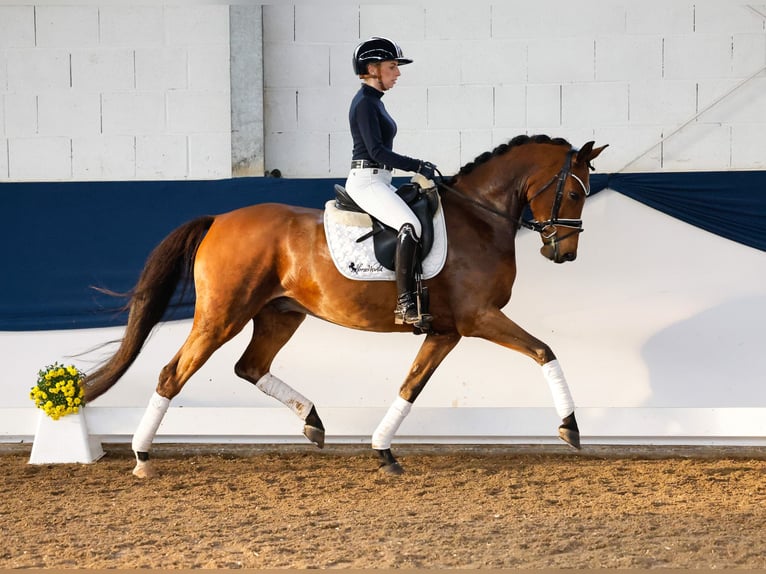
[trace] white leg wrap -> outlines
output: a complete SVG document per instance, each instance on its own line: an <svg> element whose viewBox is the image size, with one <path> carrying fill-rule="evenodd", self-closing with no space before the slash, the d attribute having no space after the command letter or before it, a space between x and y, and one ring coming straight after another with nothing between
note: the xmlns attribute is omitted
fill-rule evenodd
<svg viewBox="0 0 766 574"><path fill-rule="evenodd" d="M574 403L568 386L561 368L558 361L554 359L542 366L543 374L550 388L556 410L558 414L562 419L574 412Z"/></svg>
<svg viewBox="0 0 766 574"><path fill-rule="evenodd" d="M381 450L389 449L393 438L402 422L410 412L412 405L413 404L398 396L372 435L372 449Z"/></svg>
<svg viewBox="0 0 766 574"><path fill-rule="evenodd" d="M135 452L148 452L150 448L159 426L170 404L170 400L161 396L155 391L152 396L139 425L133 437L132 443L132 447Z"/></svg>
<svg viewBox="0 0 766 574"><path fill-rule="evenodd" d="M266 394L276 399L292 410L301 420L305 420L314 405L312 402L278 378L267 372L256 384L257 388Z"/></svg>

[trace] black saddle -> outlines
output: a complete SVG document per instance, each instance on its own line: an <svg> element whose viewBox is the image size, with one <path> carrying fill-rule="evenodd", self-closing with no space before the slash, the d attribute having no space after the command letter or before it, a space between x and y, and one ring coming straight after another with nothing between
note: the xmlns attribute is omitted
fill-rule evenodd
<svg viewBox="0 0 766 574"><path fill-rule="evenodd" d="M427 256L433 246L434 236L433 217L439 205L437 187L424 190L416 183L407 183L399 188L396 192L407 204L421 223L420 250L420 257L421 261ZM375 256L382 266L390 270L394 270L395 255L398 230L384 224L371 215L372 223L372 231L358 238L356 242L363 242L372 236ZM343 186L335 184L335 207L341 210L365 213L348 194Z"/></svg>

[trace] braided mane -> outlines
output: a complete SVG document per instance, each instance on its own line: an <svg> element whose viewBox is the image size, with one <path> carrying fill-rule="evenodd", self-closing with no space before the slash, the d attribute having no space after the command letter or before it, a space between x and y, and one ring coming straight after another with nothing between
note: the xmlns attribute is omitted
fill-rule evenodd
<svg viewBox="0 0 766 574"><path fill-rule="evenodd" d="M507 143L500 144L495 149L483 153L470 162L461 167L459 171L452 179L460 175L464 175L470 173L478 166L497 156L505 153L512 148L530 143L536 143L571 146L569 142L562 138L552 138L543 134L529 136L522 134L513 138Z"/></svg>

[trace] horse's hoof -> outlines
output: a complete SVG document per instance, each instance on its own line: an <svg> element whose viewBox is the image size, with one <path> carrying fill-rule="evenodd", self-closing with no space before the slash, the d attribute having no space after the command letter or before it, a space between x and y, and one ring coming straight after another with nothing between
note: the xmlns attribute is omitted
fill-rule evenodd
<svg viewBox="0 0 766 574"><path fill-rule="evenodd" d="M378 471L384 473L394 475L400 475L404 473L404 470L393 455L390 449L374 449L380 464Z"/></svg>
<svg viewBox="0 0 766 574"><path fill-rule="evenodd" d="M156 473L152 465L147 461L141 461L139 460L131 473L135 476L142 479L155 477Z"/></svg>
<svg viewBox="0 0 766 574"><path fill-rule="evenodd" d="M314 426L306 424L308 425L304 425L304 435L313 443L319 448L322 449L325 443L325 433L324 429L318 428Z"/></svg>
<svg viewBox="0 0 766 574"><path fill-rule="evenodd" d="M580 451L581 447L579 430L570 429L563 426L560 426L558 430L559 438L575 449Z"/></svg>
<svg viewBox="0 0 766 574"><path fill-rule="evenodd" d="M384 464L379 467L378 471L385 474L400 475L404 474L404 469L398 462L394 462L390 464Z"/></svg>

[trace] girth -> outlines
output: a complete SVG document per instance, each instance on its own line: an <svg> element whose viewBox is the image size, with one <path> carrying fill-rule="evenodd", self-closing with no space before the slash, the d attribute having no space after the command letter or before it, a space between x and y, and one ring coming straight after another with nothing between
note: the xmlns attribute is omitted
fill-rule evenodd
<svg viewBox="0 0 766 574"><path fill-rule="evenodd" d="M425 259L433 246L434 238L433 218L439 204L437 187L423 191L417 183L405 183L396 192L407 204L421 223L420 250L419 260ZM355 240L359 243L372 237L375 256L382 266L393 271L395 267L394 263L398 230L384 224L370 214L372 221L372 230ZM343 186L335 184L335 205L337 209L356 212L365 213L348 194Z"/></svg>

